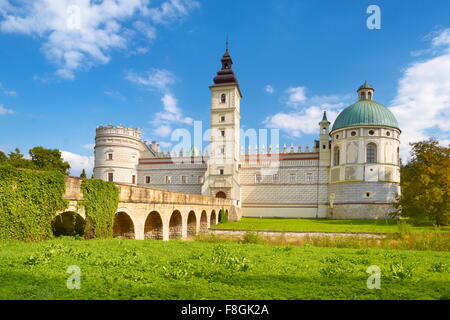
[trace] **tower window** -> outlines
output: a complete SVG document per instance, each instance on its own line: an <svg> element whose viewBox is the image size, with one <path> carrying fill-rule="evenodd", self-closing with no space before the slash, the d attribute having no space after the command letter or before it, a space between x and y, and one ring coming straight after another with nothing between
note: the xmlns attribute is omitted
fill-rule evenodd
<svg viewBox="0 0 450 320"><path fill-rule="evenodd" d="M372 100L372 93L370 92L368 92L368 99L371 100Z"/></svg>
<svg viewBox="0 0 450 320"><path fill-rule="evenodd" d="M374 130L370 130L369 133L369 135L373 136L375 133L375 131Z"/></svg>
<svg viewBox="0 0 450 320"><path fill-rule="evenodd" d="M221 130L221 136L224 137L225 137L225 130Z"/></svg>
<svg viewBox="0 0 450 320"><path fill-rule="evenodd" d="M113 182L114 181L114 177L113 173L108 173L108 180L109 182Z"/></svg>
<svg viewBox="0 0 450 320"><path fill-rule="evenodd" d="M363 91L363 93L361 93L361 98L362 100L366 100L366 95Z"/></svg>
<svg viewBox="0 0 450 320"><path fill-rule="evenodd" d="M336 166L340 165L340 149L339 147L335 147L333 153L333 165Z"/></svg>
<svg viewBox="0 0 450 320"><path fill-rule="evenodd" d="M108 153L107 158L109 160L113 160L113 153Z"/></svg>
<svg viewBox="0 0 450 320"><path fill-rule="evenodd" d="M221 122L225 122L225 116L221 116L220 121Z"/></svg>
<svg viewBox="0 0 450 320"><path fill-rule="evenodd" d="M220 169L219 171L220 175L224 175L224 169Z"/></svg>
<svg viewBox="0 0 450 320"><path fill-rule="evenodd" d="M389 136L391 135L389 131L387 133L386 131L386 136L390 137Z"/></svg>
<svg viewBox="0 0 450 320"><path fill-rule="evenodd" d="M356 131L352 131L351 134L352 137L356 136Z"/></svg>
<svg viewBox="0 0 450 320"><path fill-rule="evenodd" d="M166 176L165 179L165 183L167 184L171 184L172 181L170 176Z"/></svg>
<svg viewBox="0 0 450 320"><path fill-rule="evenodd" d="M146 184L150 184L151 182L151 177L150 176L146 176Z"/></svg>
<svg viewBox="0 0 450 320"><path fill-rule="evenodd" d="M136 175L132 175L132 184L136 184Z"/></svg>
<svg viewBox="0 0 450 320"><path fill-rule="evenodd" d="M371 143L367 145L367 162L370 163L376 163L377 161L377 148L376 144L372 143Z"/></svg>
<svg viewBox="0 0 450 320"><path fill-rule="evenodd" d="M226 103L226 94L222 94L221 97L221 103Z"/></svg>

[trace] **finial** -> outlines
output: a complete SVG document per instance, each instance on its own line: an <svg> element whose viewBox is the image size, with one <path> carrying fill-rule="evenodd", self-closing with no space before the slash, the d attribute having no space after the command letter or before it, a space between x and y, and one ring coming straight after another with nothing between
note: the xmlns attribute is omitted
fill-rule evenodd
<svg viewBox="0 0 450 320"><path fill-rule="evenodd" d="M226 37L226 52L228 52L228 34Z"/></svg>

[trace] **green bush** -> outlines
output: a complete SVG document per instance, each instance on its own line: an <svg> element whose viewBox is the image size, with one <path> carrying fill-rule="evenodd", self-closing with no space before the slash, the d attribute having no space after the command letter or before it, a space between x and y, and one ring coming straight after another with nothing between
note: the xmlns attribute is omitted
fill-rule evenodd
<svg viewBox="0 0 450 320"><path fill-rule="evenodd" d="M83 193L84 199L83 204L85 208L86 216L85 237L89 239L94 238L108 238L113 236L114 217L118 207L119 199L119 190L114 183L95 179L96 180L83 180L81 188Z"/></svg>
<svg viewBox="0 0 450 320"><path fill-rule="evenodd" d="M40 172L23 169L17 169L11 166L7 165L5 166L0 166L0 239L35 240L44 239L53 237L52 228L52 219L57 212L65 209L68 205L67 201L62 198L65 191L65 183L63 174L55 171Z"/></svg>
<svg viewBox="0 0 450 320"><path fill-rule="evenodd" d="M255 232L246 232L243 237L242 243L250 243L255 244L262 243L263 241L263 240L259 234Z"/></svg>
<svg viewBox="0 0 450 320"><path fill-rule="evenodd" d="M228 213L222 208L219 213L219 222L222 223L227 223L228 221Z"/></svg>

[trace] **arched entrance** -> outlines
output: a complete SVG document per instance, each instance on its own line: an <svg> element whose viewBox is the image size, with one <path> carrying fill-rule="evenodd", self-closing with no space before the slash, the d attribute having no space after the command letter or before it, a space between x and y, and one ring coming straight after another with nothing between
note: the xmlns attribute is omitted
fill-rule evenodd
<svg viewBox="0 0 450 320"><path fill-rule="evenodd" d="M169 224L169 239L181 238L182 236L182 217L180 212L178 211L174 211L171 216Z"/></svg>
<svg viewBox="0 0 450 320"><path fill-rule="evenodd" d="M216 198L226 199L227 197L225 192L221 191L220 191L216 194Z"/></svg>
<svg viewBox="0 0 450 320"><path fill-rule="evenodd" d="M213 210L211 214L210 221L210 225L213 226L217 224L217 217L215 211Z"/></svg>
<svg viewBox="0 0 450 320"><path fill-rule="evenodd" d="M72 212L65 212L56 216L52 222L52 230L54 235L58 237L61 236L83 236L85 228L85 221L78 213Z"/></svg>
<svg viewBox="0 0 450 320"><path fill-rule="evenodd" d="M144 231L144 238L147 239L162 240L163 238L163 225L161 217L159 213L155 211L152 211L148 216L145 222Z"/></svg>
<svg viewBox="0 0 450 320"><path fill-rule="evenodd" d="M196 235L197 231L197 223L196 216L194 211L191 211L188 216L187 225L187 232L188 236L192 236Z"/></svg>
<svg viewBox="0 0 450 320"><path fill-rule="evenodd" d="M206 211L204 211L201 213L200 224L200 231L207 231L208 228L207 215Z"/></svg>
<svg viewBox="0 0 450 320"><path fill-rule="evenodd" d="M133 222L131 218L127 213L123 212L118 212L115 216L113 231L113 236L118 238L122 238L135 239L135 235L134 226Z"/></svg>

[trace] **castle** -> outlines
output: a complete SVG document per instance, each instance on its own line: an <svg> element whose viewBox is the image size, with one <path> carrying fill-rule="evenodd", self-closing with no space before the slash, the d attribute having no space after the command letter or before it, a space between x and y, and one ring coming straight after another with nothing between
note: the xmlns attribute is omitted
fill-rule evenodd
<svg viewBox="0 0 450 320"><path fill-rule="evenodd" d="M348 218L360 219L385 218L392 209L392 204L400 191L400 172L399 139L401 132L394 116L386 107L374 101L374 89L366 82L357 90L358 101L345 109L339 114L331 129L325 113L318 125L320 133L311 150L284 146L281 151L278 146L258 147L253 154L250 146L247 153L241 148L240 105L242 94L236 77L232 69L233 62L227 49L221 60L222 66L210 88L212 98L211 105L211 125L210 152L201 154L193 147L190 152L162 153L157 142L152 142L150 146L142 140L139 129L120 126L101 126L96 129L94 178L103 180L183 193L205 195L233 200L233 219L244 217L327 218L339 219Z"/></svg>

